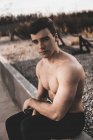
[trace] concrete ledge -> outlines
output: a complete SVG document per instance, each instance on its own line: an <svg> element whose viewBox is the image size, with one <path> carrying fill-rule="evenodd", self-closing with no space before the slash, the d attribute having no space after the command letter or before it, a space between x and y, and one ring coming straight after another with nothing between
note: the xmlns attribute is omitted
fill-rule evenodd
<svg viewBox="0 0 93 140"><path fill-rule="evenodd" d="M93 138L91 138L88 134L83 131L81 132L83 133L79 133L81 134L76 137L77 138L71 139L50 139L53 140L93 140Z"/></svg>
<svg viewBox="0 0 93 140"><path fill-rule="evenodd" d="M37 90L34 86L21 75L15 68L10 65L8 61L1 56L0 57L0 75L2 79L3 83L8 90L11 97L14 102L17 103L20 108L22 108L24 101L31 96L34 98L36 98Z"/></svg>
<svg viewBox="0 0 93 140"><path fill-rule="evenodd" d="M80 135L75 138L74 140L93 140L93 138L88 135L88 134L83 131Z"/></svg>

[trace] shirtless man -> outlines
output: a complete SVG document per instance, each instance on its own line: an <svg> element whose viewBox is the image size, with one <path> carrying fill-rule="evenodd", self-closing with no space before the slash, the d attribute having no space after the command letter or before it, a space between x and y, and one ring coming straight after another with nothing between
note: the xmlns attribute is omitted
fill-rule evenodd
<svg viewBox="0 0 93 140"><path fill-rule="evenodd" d="M84 86L84 82L85 74L83 69L81 65L76 59L76 58L69 54L60 50L57 44L58 38L55 28L52 21L48 18L40 18L32 24L31 29L31 37L32 41L35 45L37 47L38 51L42 58L39 62L36 67L36 72L38 79L38 90L37 99L33 99L32 97L24 102L23 108L23 112L17 114L9 118L6 122L6 128L8 133L9 139L10 140L23 140L51 140L51 138L72 138L78 135L82 130L84 126L85 120L82 103L82 95ZM25 113L25 109L26 110L30 108L32 108L29 113ZM34 109L33 111L32 113L32 109ZM45 99L46 96L46 101Z"/></svg>

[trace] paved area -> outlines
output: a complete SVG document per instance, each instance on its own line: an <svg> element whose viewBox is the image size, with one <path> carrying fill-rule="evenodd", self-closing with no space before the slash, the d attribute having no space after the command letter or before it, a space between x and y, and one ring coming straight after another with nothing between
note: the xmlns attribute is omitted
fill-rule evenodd
<svg viewBox="0 0 93 140"><path fill-rule="evenodd" d="M8 138L5 127L5 120L10 116L13 114L17 113L19 110L17 106L13 103L11 99L8 95L8 90L7 92L6 88L3 86L2 81L0 76L0 140L8 140Z"/></svg>

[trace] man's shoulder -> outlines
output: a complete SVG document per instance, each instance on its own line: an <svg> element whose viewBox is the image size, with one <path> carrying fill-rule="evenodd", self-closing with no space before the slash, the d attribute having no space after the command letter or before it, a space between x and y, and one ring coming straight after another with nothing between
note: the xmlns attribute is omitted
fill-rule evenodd
<svg viewBox="0 0 93 140"><path fill-rule="evenodd" d="M83 76L84 71L82 65L77 62L71 61L67 60L69 61L65 61L64 63L65 64L61 66L61 64L57 69L57 74L60 78L61 76L64 77L70 77L68 78L72 77L70 78L76 78L81 77L81 73Z"/></svg>
<svg viewBox="0 0 93 140"><path fill-rule="evenodd" d="M41 67L43 64L43 60L42 59L37 63L36 68Z"/></svg>
<svg viewBox="0 0 93 140"><path fill-rule="evenodd" d="M43 65L43 61L41 60L37 63L36 68L36 75L38 76Z"/></svg>

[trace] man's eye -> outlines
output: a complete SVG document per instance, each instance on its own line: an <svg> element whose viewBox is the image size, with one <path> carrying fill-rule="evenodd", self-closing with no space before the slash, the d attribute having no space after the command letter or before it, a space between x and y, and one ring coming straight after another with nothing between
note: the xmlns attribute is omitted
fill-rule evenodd
<svg viewBox="0 0 93 140"><path fill-rule="evenodd" d="M38 40L33 40L31 41L35 44L38 44Z"/></svg>
<svg viewBox="0 0 93 140"><path fill-rule="evenodd" d="M40 40L42 41L47 41L51 38L47 37L45 37Z"/></svg>

